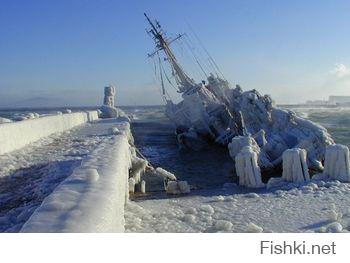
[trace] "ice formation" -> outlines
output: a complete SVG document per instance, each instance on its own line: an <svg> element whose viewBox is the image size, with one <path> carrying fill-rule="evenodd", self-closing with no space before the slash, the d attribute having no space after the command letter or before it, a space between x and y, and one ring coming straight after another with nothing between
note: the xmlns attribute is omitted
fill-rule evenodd
<svg viewBox="0 0 350 263"><path fill-rule="evenodd" d="M109 85L104 88L104 102L103 104L110 107L114 107L115 105L115 98L116 90L114 86Z"/></svg>
<svg viewBox="0 0 350 263"><path fill-rule="evenodd" d="M124 210L125 202L128 197L128 180L131 163L130 145L125 134L111 136L98 146L88 157L83 160L82 164L51 193L23 226L21 232L124 232ZM125 130L126 133L130 133L129 126L121 124L117 127L121 130Z"/></svg>
<svg viewBox="0 0 350 263"><path fill-rule="evenodd" d="M248 146L257 154L258 158L258 163L259 167L267 168L271 168L272 166L265 153L265 152L261 151L261 150L257 142L257 140L250 136L237 136L233 138L232 139L231 143L228 144L229 153L232 159L235 160L236 156L241 152L243 148ZM258 133L261 134L265 134L262 132ZM266 139L260 139L264 141Z"/></svg>
<svg viewBox="0 0 350 263"><path fill-rule="evenodd" d="M169 194L185 194L190 193L190 187L186 181L170 181L167 183L166 192Z"/></svg>
<svg viewBox="0 0 350 263"><path fill-rule="evenodd" d="M270 169L281 164L283 151L293 148L301 148L307 150L307 163L310 168L321 170L326 146L334 143L326 129L310 121L297 116L294 112L280 109L274 106L270 97L266 95L262 96L255 90L243 92L239 86L234 89L230 89L228 83L221 80L212 79L207 86L197 88L210 95L202 97L199 91L188 96L183 96L185 101L173 107L173 110L169 113L169 106L167 110L168 117L176 124L178 134L182 134L182 141L190 140L195 137L196 139L211 140L221 144L228 144L230 155L234 158L241 148L250 145L257 154L259 166L263 169ZM195 108L197 113L192 113Z"/></svg>
<svg viewBox="0 0 350 263"><path fill-rule="evenodd" d="M239 178L239 184L243 186L255 188L264 187L264 185L262 182L260 169L258 165L258 158L257 154L251 146L246 146L235 156L235 162L236 172Z"/></svg>
<svg viewBox="0 0 350 263"><path fill-rule="evenodd" d="M155 169L155 173L159 176L163 177L163 178L168 180L175 181L177 180L176 176L168 171L167 171L164 169L160 167L159 167Z"/></svg>
<svg viewBox="0 0 350 263"><path fill-rule="evenodd" d="M292 148L294 149L289 149L284 152L283 155L283 169L282 178L287 181L292 182L299 183L304 182L310 180L310 176L308 170L307 164L306 162L307 154L306 150L297 148Z"/></svg>
<svg viewBox="0 0 350 263"><path fill-rule="evenodd" d="M98 119L97 111L90 111L88 112L79 112L70 114L60 115L55 115L47 116L40 118L30 119L18 122L8 123L1 124L0 129L0 154L8 153L8 152L19 149L24 146L28 144L55 133L62 132L66 131L78 126L94 120Z"/></svg>
<svg viewBox="0 0 350 263"><path fill-rule="evenodd" d="M247 232L252 233L261 233L263 232L263 228L251 222L250 222L247 227Z"/></svg>
<svg viewBox="0 0 350 263"><path fill-rule="evenodd" d="M346 145L334 144L336 145L331 145L326 148L324 174L330 177L330 178L345 182L350 182L350 174L349 153L349 149Z"/></svg>
<svg viewBox="0 0 350 263"><path fill-rule="evenodd" d="M10 123L13 121L11 120L6 118L0 117L0 124L6 123Z"/></svg>
<svg viewBox="0 0 350 263"><path fill-rule="evenodd" d="M125 121L130 121L129 117L120 109L115 107L115 98L116 90L114 86L110 85L104 88L104 97L103 104L99 109L100 114L99 115L100 118L116 118L121 117L125 119Z"/></svg>
<svg viewBox="0 0 350 263"><path fill-rule="evenodd" d="M145 194L146 192L146 183L143 179L141 182L141 193Z"/></svg>
<svg viewBox="0 0 350 263"><path fill-rule="evenodd" d="M132 159L132 165L130 171L130 177L134 178L135 182L135 184L139 184L141 181L141 174L145 171L148 164L147 160L145 160L136 156L133 156Z"/></svg>
<svg viewBox="0 0 350 263"><path fill-rule="evenodd" d="M134 193L135 191L135 183L136 185L135 179L131 177L131 178L128 179L128 185L129 191L130 193Z"/></svg>

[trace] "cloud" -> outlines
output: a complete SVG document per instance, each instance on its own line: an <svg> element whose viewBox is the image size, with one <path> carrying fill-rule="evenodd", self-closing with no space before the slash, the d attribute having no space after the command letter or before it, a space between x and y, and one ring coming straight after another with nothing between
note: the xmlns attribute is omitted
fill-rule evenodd
<svg viewBox="0 0 350 263"><path fill-rule="evenodd" d="M330 72L331 75L336 77L339 78L350 77L350 68L343 64L336 64L335 67Z"/></svg>

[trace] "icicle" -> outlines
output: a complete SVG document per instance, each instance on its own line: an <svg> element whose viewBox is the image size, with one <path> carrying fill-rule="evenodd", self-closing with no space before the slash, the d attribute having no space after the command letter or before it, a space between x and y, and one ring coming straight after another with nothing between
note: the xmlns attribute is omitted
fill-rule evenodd
<svg viewBox="0 0 350 263"><path fill-rule="evenodd" d="M292 149L289 149L283 152L283 171L282 178L286 180L287 181L299 183L304 182L310 180L310 178L306 161L307 152L303 149L296 148Z"/></svg>

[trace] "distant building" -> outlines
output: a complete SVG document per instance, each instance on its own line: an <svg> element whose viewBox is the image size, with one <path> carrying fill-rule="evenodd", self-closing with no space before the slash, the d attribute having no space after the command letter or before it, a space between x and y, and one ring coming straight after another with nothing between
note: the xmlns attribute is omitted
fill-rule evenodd
<svg viewBox="0 0 350 263"><path fill-rule="evenodd" d="M324 105L328 105L330 104L329 101L323 100L309 100L305 102L307 103L305 104L310 105L322 105L320 106Z"/></svg>
<svg viewBox="0 0 350 263"><path fill-rule="evenodd" d="M334 104L349 104L350 102L350 96L329 96L329 103Z"/></svg>

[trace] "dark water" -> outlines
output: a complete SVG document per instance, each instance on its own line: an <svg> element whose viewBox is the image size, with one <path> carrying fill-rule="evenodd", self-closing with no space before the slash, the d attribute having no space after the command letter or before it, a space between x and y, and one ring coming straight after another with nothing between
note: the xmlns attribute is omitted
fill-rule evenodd
<svg viewBox="0 0 350 263"><path fill-rule="evenodd" d="M125 111L130 114L135 115L137 119L133 121L131 126L135 141L135 144L143 154L151 163L155 167L159 166L175 174L179 179L189 181L190 184L200 188L216 187L221 186L225 183L231 181L229 175L233 168L227 149L222 147L217 147L197 152L186 150L180 150L178 146L174 132L174 128L171 122L164 116L164 107L159 106L157 107L146 107L134 109L126 108Z"/></svg>

